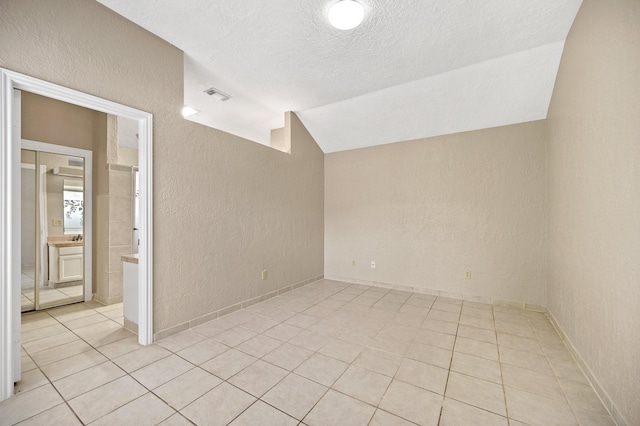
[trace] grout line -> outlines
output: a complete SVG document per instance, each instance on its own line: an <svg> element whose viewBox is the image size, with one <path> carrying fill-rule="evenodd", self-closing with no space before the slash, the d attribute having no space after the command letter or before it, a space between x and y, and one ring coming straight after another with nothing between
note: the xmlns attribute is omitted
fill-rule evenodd
<svg viewBox="0 0 640 426"><path fill-rule="evenodd" d="M283 324L301 328L303 330L297 335L287 340L275 339L281 342L278 347L259 357L248 353L248 355L277 367L282 368L263 359L269 354L287 344L309 351L309 349L289 342L294 339L300 334L309 332L323 335L325 341L314 351L310 351L311 355L304 360L301 364L291 370L284 368L288 373L274 384L251 404L238 414L235 419L251 407L259 400L272 407L270 404L261 398L288 377L293 374L318 384L315 380L303 376L294 371L316 354L320 354L327 356L320 352L332 339L344 339L343 335L351 330L347 325L351 317L358 318L362 316L365 312L369 314L375 314L370 318L375 318L377 325L378 321L380 325L372 328L375 332L373 339L368 337L368 333L365 335L367 344L356 344L363 348L354 359L348 362L329 356L331 358L347 364L347 366L329 386L319 383L319 384L327 388L320 398L316 402L305 414L300 420L276 407L274 408L290 417L294 418L299 421L305 418L327 394L330 390L347 396L374 408L374 413L369 420L369 424L375 415L376 410L381 410L387 412L379 407L380 402L383 400L388 391L391 384L396 379L401 363L396 369L376 405L371 404L358 398L340 391L333 387L344 375L349 368L351 368L361 355L364 349L368 348L401 357L401 362L407 359L414 359L407 355L405 350L401 355L394 354L385 350L370 346L376 338L382 335L384 330L390 325L404 327L416 328L418 330L413 335L408 344L407 350L416 342L415 340L420 330L427 330L431 332L444 333L439 330L424 329L423 327L429 318L429 314L434 311L441 312L450 312L452 311L439 309L443 307L437 303L447 303L446 297L427 295L430 299L434 299L430 303L428 307L424 306L415 306L408 302L412 296L411 294L401 302L394 302L398 299L391 298L391 300L383 300L387 295L402 296L391 289L384 289L384 291L377 291L381 295L376 299L372 298L371 304L368 302L364 304L354 302L354 300L359 298L364 293L369 290L358 284L336 286L332 285L323 289L318 285L312 285L318 282L318 281L294 289L268 300L273 302L273 306L269 306L265 311L261 311L255 312L250 309L243 308L237 312L241 312L246 310L245 314L253 317L262 318L268 318L276 322L275 325L259 332L252 330L245 326L248 322L253 320L254 318L238 323L233 323L232 327L215 334L210 337L200 333L196 332L195 333L202 336L202 340L175 350L168 350L169 354L167 356L144 365L138 369L128 372L114 362L112 358L105 355L99 348L129 338L125 337L96 347L76 333L76 331L84 328L94 326L99 323L89 324L83 327L72 330L55 316L46 311L41 311L52 318L75 336L90 346L94 350L106 358L106 362L110 362L122 371L124 375L106 383L104 383L88 392L92 391L100 387L126 376L131 377L135 382L140 384L147 392L140 396L105 414L105 416L119 409L149 393L153 394L174 411L169 418L177 413L184 417L182 413L171 406L154 392L154 390L150 389L133 377L132 373L167 358L172 355L177 355L180 359L189 363L192 367L183 373L167 381L161 385L155 388L156 389L187 373L195 368L198 368L216 377L218 377L199 366L223 354L217 354L216 356L197 365L177 354L177 352L184 350L204 341L211 340L217 341L214 337L235 328L240 328L252 331L256 335L234 346L230 346L224 353L232 349L245 353L242 349L238 349L239 346L257 336L262 336L266 332L273 328ZM442 395L442 400L438 417L440 422L443 414L445 396L448 387L452 369L453 359L456 353L455 349L460 330L461 322L463 315L469 315L464 313L465 307L465 301L456 302L451 304L458 306L456 328L454 336L453 345L451 352L445 385ZM490 305L489 309L491 313L491 320L493 324L493 331L496 341L496 347L498 354L498 363L500 371L504 401L506 413L506 418L511 422L507 405L506 396L506 388L504 382L504 377L502 357L498 340L498 329L496 326L496 317L495 306ZM418 326L406 323L402 320L396 321L399 317L399 314L406 315L413 315L409 312L401 312L405 306L411 306L412 310L416 308L424 309L425 314L421 315L423 318ZM296 323L290 324L286 322L298 315L310 315L319 319L314 323L307 327L301 327ZM227 383L239 389L255 398L255 396L233 384L228 381L256 363L256 360L227 379L222 379L221 383L186 405L183 409L196 402L209 392L217 387L222 383ZM48 376L43 372L41 367L33 360L31 354L25 350L28 357L32 359L36 367L47 380L49 384L53 387L77 418L78 416L73 410L66 399L62 398L62 396ZM335 333L325 334L310 330L320 323L325 326L327 321L337 330ZM267 316L268 313L280 309L294 313L293 315L283 320L274 319ZM540 348L542 347L536 330L538 329L534 324L532 315L525 315L526 323L526 327L531 328L534 332L534 339ZM565 390L559 382L559 378L552 366L551 369L556 382L560 387L566 402L570 407L575 418L575 409L568 401ZM310 309L315 307L322 308L325 314L319 317L305 313ZM113 319L95 310L97 308L89 308L95 313L99 313L108 320L110 320L122 327ZM67 376L65 378L94 367L103 363L101 362ZM461 401L465 404L469 405L490 413L499 415L480 407ZM550 366L549 357L543 349L542 354L546 361ZM522 338L526 337L510 332L506 332L506 334ZM482 316L470 315L474 318L485 319L489 319ZM444 349L426 342L426 345L444 350ZM67 323L85 317L79 317L66 321ZM431 391L420 386L416 387L440 395L436 392ZM556 327L548 317L545 319L550 322L552 327ZM581 367L574 358L573 363L577 365L580 370ZM46 350L56 348L64 345L57 345L51 348L43 349ZM473 377L480 380L485 380L471 375L465 374L466 376ZM119 356L123 356L133 352L138 349L133 350ZM372 371L377 374L381 374L376 371L365 368L368 371ZM557 330L554 330L556 334L563 338ZM301 311L297 310L300 306L305 307ZM76 311L71 311L68 313L81 312L81 310ZM401 417L399 414L391 413L392 415ZM424 362L429 365L436 365L429 362ZM329 301L331 302L324 305L321 303ZM47 327L47 326L36 328L34 330ZM401 290L397 290L403 293L408 293ZM452 335L447 332L445 332L446 335ZM416 360L419 363L424 361ZM67 313L62 313L59 315L64 315ZM359 291L357 294L353 291ZM267 305L267 301L265 301L265 306ZM359 332L361 335L365 332ZM392 307L397 304L396 308ZM306 287L307 291L303 291ZM348 298L350 300L342 300ZM229 346L222 342L225 346ZM342 295L336 298L337 295ZM68 357L58 361L69 358ZM289 304L292 306L287 307ZM69 357L77 355L75 354ZM28 392L34 389L30 389ZM380 307L375 307L377 305ZM441 368L443 367L435 366Z"/></svg>
<svg viewBox="0 0 640 426"><path fill-rule="evenodd" d="M110 362L125 373L125 375L129 375L132 379L136 380L130 374L125 371L119 366L112 361L112 359L106 356L96 347L91 343L80 336L75 331L71 329L64 323L55 316L45 310L40 311L46 313L50 318L54 319L57 323L61 325L74 335L80 340L84 342L101 355L106 358L106 361L93 365L75 372L66 376L60 378L55 381L61 380L71 376L85 371L89 369L97 366L107 362ZM85 424L81 420L79 416L69 403L70 400L75 398L75 397L68 400L61 394L50 378L35 361L33 361L37 368L41 373L47 380L52 387L58 394L73 414L80 422L81 424ZM101 384L101 385L87 391L84 393L90 392L103 386L113 382L125 376L121 376L117 378ZM49 365L69 358L88 351L84 351L77 354L74 354L48 364ZM65 345L63 344L42 350L52 349ZM105 416L118 409L122 407L121 406L105 414ZM99 314L100 312L96 311L95 308L90 308L86 310L91 310ZM75 318L68 321L73 321L76 319L80 319L86 317L85 316L77 318ZM119 339L115 341L109 343L114 343L122 339ZM116 322L111 319L105 316L105 318ZM123 406L127 404L133 401L130 401L123 405ZM94 324L89 324L88 326L96 325ZM81 309L76 312L82 311ZM59 306L55 307L59 309ZM43 352L39 351L35 353ZM35 415L42 414L39 413ZM79 329L84 327L80 327Z"/></svg>
<svg viewBox="0 0 640 426"><path fill-rule="evenodd" d="M219 343L225 344L227 346L229 346L229 350L227 350L221 354L216 355L216 357L221 355L227 352L232 349L235 349L241 352L263 361L264 362L279 368L283 368L262 359L263 357L274 351L271 351L259 358L254 356L255 355L248 354L240 349L237 349L237 346L238 346L245 342L249 340L251 340L251 338L247 340L238 344L239 345L232 346L227 345L225 343L221 342ZM240 388L239 388L232 383L228 381L230 379L241 373L252 365L255 364L255 361L252 363L236 373L227 379L224 379L218 376L203 369L203 370L208 372L209 373L222 380L222 383L228 383L228 384L237 388L243 392L247 393L250 395L255 397L255 396ZM287 377L292 374L294 374L307 380L313 381L315 383L317 383L317 382L314 381L313 380L300 375L292 370L290 371L289 371L285 369L282 370L288 371L288 374L287 374L270 388L261 396L263 396L276 386L281 382ZM279 321L278 324L275 325L255 335L261 335L265 332L281 324L285 324L285 321L291 318L291 316L283 321ZM322 384L318 383L327 389L316 403L320 401L328 391L332 387L328 387ZM251 330L245 327L242 327L247 322L240 324L234 324L229 330L230 330L237 327L240 327ZM210 392L211 390L210 390L201 395L200 397L193 401L189 404L187 406L192 404L202 397L206 394ZM251 312L251 314L259 316L262 316L266 318L269 318L275 321L275 319L262 315ZM290 342L288 341L292 339L290 339L287 341L282 341L279 339L275 339L284 342L277 348L273 350L275 350L282 346L283 345ZM302 419L298 419L289 414L282 411L282 410L278 410L281 411L285 414L299 421L302 421ZM252 404L240 413L234 419L238 417L239 416L251 406L255 404L255 400ZM262 397L256 399L256 401L259 400L271 406L271 404L269 404L261 399ZM214 340L215 335L211 337L204 336L208 339L212 339ZM313 407L302 417L304 418L311 410L312 412ZM318 305L321 302L317 302L317 303L312 305L311 307ZM316 351L306 359L309 359L314 354L318 352ZM273 309L282 309L280 308L282 307L278 306ZM303 313L301 312L296 312L292 317L296 315L296 314ZM192 345L186 347L181 349L182 350L192 346L194 346ZM217 334L221 334L228 331L228 330L227 330ZM199 365L201 365L209 361L204 361L204 362ZM305 359L300 365L305 362L307 361ZM212 390L216 388L216 387L220 386L220 384L215 387ZM308 309L310 308L306 308L303 312ZM308 331L308 328L303 330ZM279 295L275 297L280 297L280 295ZM194 343L194 345L197 344L198 343ZM214 359L215 357L214 357L210 359ZM293 300L297 300L295 299L290 299ZM326 297L325 299L322 300L326 300ZM252 338L255 337L254 335ZM200 368L199 366L196 367ZM186 408L185 406L183 409ZM225 317L220 317L223 318ZM300 366L296 367L297 368ZM315 403L314 406L315 408Z"/></svg>
<svg viewBox="0 0 640 426"><path fill-rule="evenodd" d="M587 381L589 385L596 395L615 424L622 426L626 425L625 419L621 415L617 407L610 398L589 367L577 350L550 310L547 309L546 316L551 325L564 344L572 359Z"/></svg>
<svg viewBox="0 0 640 426"><path fill-rule="evenodd" d="M507 403L506 390L504 381L503 364L502 362L500 346L498 338L498 332L497 327L494 326L494 331L496 342L496 347L498 354L498 365L500 372L500 377L504 404L505 408L505 412L508 424L511 424L511 418L509 415L509 408ZM495 326L495 314L492 307L491 311L493 320Z"/></svg>
<svg viewBox="0 0 640 426"><path fill-rule="evenodd" d="M41 367L32 359L36 367L45 378L47 379L48 383L55 391L60 397L65 405L68 407L71 412L81 424L85 424L81 420L79 416L71 406L68 400L64 397L53 383L47 374L45 374ZM64 326L59 320L51 315L47 312L44 312L51 318L52 318L60 324ZM61 404L55 406L42 412L28 418L34 417L43 413L51 409L56 407ZM28 420L24 419L20 421ZM63 345L58 345L57 347ZM89 343L85 341L85 343ZM62 358L65 359L67 358ZM85 370L80 370L83 371ZM67 377L69 376L64 376Z"/></svg>
<svg viewBox="0 0 640 426"><path fill-rule="evenodd" d="M458 317L458 321L456 325L456 332L454 338L453 346L451 350L451 356L447 373L447 378L445 382L445 387L443 391L441 406L440 412L438 418L438 424L442 423L441 422L444 408L444 404L446 397L446 393L449 383L453 361L453 357L455 356L455 347L457 340L458 336L458 332L460 325L460 321L462 314L463 305L461 305L460 310ZM432 307L429 312L433 309Z"/></svg>

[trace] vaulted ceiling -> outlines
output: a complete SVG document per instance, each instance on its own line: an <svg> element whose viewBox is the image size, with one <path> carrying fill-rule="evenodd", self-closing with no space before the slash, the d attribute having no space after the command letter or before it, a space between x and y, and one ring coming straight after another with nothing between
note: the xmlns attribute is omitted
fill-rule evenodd
<svg viewBox="0 0 640 426"><path fill-rule="evenodd" d="M546 115L566 37L582 0L487 0L479 2L464 0L358 0L365 6L365 20L358 28L345 31L332 28L327 19L328 8L337 0L135 0L98 0L104 5L181 49L185 52L184 103L200 111L189 119L266 145L270 145L270 130L282 127L285 110L296 112L325 153L543 119ZM213 86L232 98L222 101L203 92Z"/></svg>

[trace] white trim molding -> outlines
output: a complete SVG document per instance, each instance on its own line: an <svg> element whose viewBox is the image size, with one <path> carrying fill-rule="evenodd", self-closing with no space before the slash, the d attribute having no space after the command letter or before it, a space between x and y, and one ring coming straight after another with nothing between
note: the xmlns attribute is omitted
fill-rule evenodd
<svg viewBox="0 0 640 426"><path fill-rule="evenodd" d="M14 380L17 376L14 372L14 366L19 365L20 325L19 289L11 283L20 283L20 251L14 248L19 245L20 236L19 229L20 219L19 214L20 126L14 122L19 114L19 101L14 100L14 89L21 90L102 112L138 121L140 186L140 216L139 279L138 340L141 345L150 345L153 341L153 192L152 154L153 150L152 131L153 119L152 114L12 71L0 68L0 267L0 402L12 396Z"/></svg>

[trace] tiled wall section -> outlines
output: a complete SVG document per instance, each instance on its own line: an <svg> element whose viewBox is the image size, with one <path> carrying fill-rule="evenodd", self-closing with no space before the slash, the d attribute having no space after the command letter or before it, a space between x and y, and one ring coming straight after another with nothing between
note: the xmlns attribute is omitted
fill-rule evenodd
<svg viewBox="0 0 640 426"><path fill-rule="evenodd" d="M99 302L106 304L118 303L122 301L123 293L123 269L121 256L125 254L131 254L133 250L132 244L133 214L133 167L113 164L109 164L107 168L108 180L108 195L99 196L99 208L108 210L108 217L101 221L99 230L104 237L100 239L103 245L102 250L103 256L97 263L99 278L102 282L96 296Z"/></svg>

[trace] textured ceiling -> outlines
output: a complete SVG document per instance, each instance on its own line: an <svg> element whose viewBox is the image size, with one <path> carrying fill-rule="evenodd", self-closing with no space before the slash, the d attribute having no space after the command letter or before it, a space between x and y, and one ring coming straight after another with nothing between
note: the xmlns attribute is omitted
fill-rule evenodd
<svg viewBox="0 0 640 426"><path fill-rule="evenodd" d="M328 7L336 0L229 0L176 2L168 0L98 0L103 4L181 49L185 52L185 103L201 111L188 119L269 145L270 129L282 127L284 111L296 111L325 153L330 152L529 121L545 118L566 36L581 4L581 0L489 0L478 2L463 0L361 0L366 10L364 23L353 30L343 31L332 28L326 19ZM202 93L212 86L232 96L230 100L222 102Z"/></svg>

